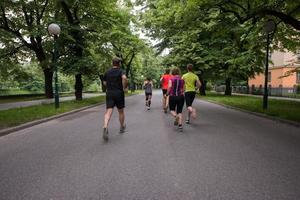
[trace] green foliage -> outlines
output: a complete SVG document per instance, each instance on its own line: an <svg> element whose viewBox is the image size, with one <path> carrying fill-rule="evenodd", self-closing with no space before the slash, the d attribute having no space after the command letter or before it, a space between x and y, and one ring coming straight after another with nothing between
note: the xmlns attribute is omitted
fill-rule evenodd
<svg viewBox="0 0 300 200"><path fill-rule="evenodd" d="M287 21L280 16L271 12L270 10L283 13L297 20L299 16L299 3L295 3L291 1L285 2L270 1L266 2L259 1L211 0L188 0L184 1L162 0L149 0L145 2L137 1L137 4L145 6L147 10L141 14L141 18L145 27L148 29L148 35L160 41L156 46L159 52L166 48L170 49L170 53L163 62L167 65L175 65L180 67L184 73L186 64L193 63L195 67L195 71L203 79L212 81L230 79L234 81L244 81L253 76L257 72L262 72L264 64L264 51L266 44L266 37L262 29L267 16L274 20L277 24L276 32L272 36L274 44L272 48L286 48L293 50L300 46L299 41L299 32L292 28L291 21Z"/></svg>

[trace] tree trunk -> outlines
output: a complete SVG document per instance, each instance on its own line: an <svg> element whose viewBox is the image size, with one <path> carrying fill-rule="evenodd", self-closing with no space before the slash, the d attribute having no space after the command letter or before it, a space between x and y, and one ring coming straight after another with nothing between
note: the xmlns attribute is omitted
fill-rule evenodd
<svg viewBox="0 0 300 200"><path fill-rule="evenodd" d="M206 87L207 81L204 80L201 74L200 76L198 73L199 80L201 84L201 85L199 89L200 95L202 96L206 96Z"/></svg>
<svg viewBox="0 0 300 200"><path fill-rule="evenodd" d="M75 77L75 94L76 100L82 100L82 91L83 89L82 76L81 74L76 74Z"/></svg>
<svg viewBox="0 0 300 200"><path fill-rule="evenodd" d="M231 78L227 78L225 82L226 86L225 91L225 95L230 96L231 96L232 92L231 83Z"/></svg>
<svg viewBox="0 0 300 200"><path fill-rule="evenodd" d="M53 87L52 83L53 75L53 71L50 69L48 68L46 68L43 70L44 74L44 81L45 79L44 84L45 82L44 86L45 94L46 98L52 98L54 97L53 92Z"/></svg>
<svg viewBox="0 0 300 200"><path fill-rule="evenodd" d="M104 84L104 75L103 74L99 75L99 76L101 83L102 92L104 92L105 94L106 90L106 86Z"/></svg>

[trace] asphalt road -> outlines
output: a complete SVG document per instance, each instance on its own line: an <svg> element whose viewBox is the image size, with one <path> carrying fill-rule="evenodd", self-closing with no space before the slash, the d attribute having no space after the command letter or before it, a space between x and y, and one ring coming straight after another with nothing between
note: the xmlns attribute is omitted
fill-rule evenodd
<svg viewBox="0 0 300 200"><path fill-rule="evenodd" d="M6 103L0 104L0 111L2 110L6 110L14 108L26 107L36 105L47 104L54 103L54 99L42 99L38 100L26 101L18 102ZM83 99L97 96L105 95L104 93L87 93L83 94ZM60 97L59 100L61 102L74 100L75 98L75 96L70 96L68 97Z"/></svg>
<svg viewBox="0 0 300 200"><path fill-rule="evenodd" d="M183 133L178 132L173 125L173 119L161 111L160 104L160 93L155 93L151 111L146 111L144 104L144 96L140 95L128 97L126 101L127 127L127 132L122 135L118 134L119 128L116 111L109 127L110 139L108 143L103 142L100 134L105 106L100 106L7 135L0 138L0 200L7 200L133 200L300 200L300 129L295 127L202 101L196 100L195 105L199 111L198 119L188 126L184 127Z"/></svg>

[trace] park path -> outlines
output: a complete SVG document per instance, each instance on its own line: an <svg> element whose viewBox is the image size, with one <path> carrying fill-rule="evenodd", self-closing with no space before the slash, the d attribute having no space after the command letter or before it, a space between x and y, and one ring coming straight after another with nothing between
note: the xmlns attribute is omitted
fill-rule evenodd
<svg viewBox="0 0 300 200"><path fill-rule="evenodd" d="M54 103L54 99L39 99L41 100L24 101L20 102L6 103L0 104L0 111L2 110L6 110L14 108L27 107L35 105L47 104ZM83 98L87 98L94 97L98 96L105 95L105 93L85 93L84 95L83 93ZM68 101L73 100L75 100L75 96L71 96L67 97L61 97L59 98L60 102Z"/></svg>
<svg viewBox="0 0 300 200"><path fill-rule="evenodd" d="M110 135L109 143L104 143L101 138L101 129L105 105L99 106L4 136L0 138L0 199L7 200L69 200L171 200L298 200L300 196L300 129L295 127L227 108L200 100L195 100L195 105L199 111L199 118L189 126L185 126L183 133L178 132L173 125L173 119L161 111L160 103L161 93L155 92L151 111L145 111L143 94L126 98L127 132L122 135L118 134L119 128L116 111L109 127Z"/></svg>

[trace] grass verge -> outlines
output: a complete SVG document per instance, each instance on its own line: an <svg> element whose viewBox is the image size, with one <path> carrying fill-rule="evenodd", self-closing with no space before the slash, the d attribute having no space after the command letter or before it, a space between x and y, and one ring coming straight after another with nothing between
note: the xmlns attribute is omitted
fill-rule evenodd
<svg viewBox="0 0 300 200"><path fill-rule="evenodd" d="M2 129L19 125L28 122L44 118L63 113L76 109L87 106L105 102L105 96L101 96L97 97L94 97L82 100L83 101L71 101L61 102L60 104L60 108L56 109L54 108L54 104L40 105L21 108L17 108L1 111L0 112L0 129Z"/></svg>
<svg viewBox="0 0 300 200"><path fill-rule="evenodd" d="M28 122L45 118L60 114L74 110L80 108L87 106L94 105L100 103L104 103L105 101L105 96L96 96L98 97L93 97L85 99L81 101L74 101L76 100L63 102L60 103L60 107L59 109L55 109L53 104L39 105L21 108L17 108L6 110L0 111L0 130L3 129L19 125ZM126 93L126 96L129 96L134 95L140 93L140 91L136 91L132 93L130 92Z"/></svg>
<svg viewBox="0 0 300 200"><path fill-rule="evenodd" d="M4 96L0 96L0 104L9 103L13 103L17 102L28 101L37 100L46 99L45 95L43 94L28 94L26 95L18 95ZM63 97L74 96L74 93L63 93L58 96Z"/></svg>
<svg viewBox="0 0 300 200"><path fill-rule="evenodd" d="M253 97L245 96L226 96L219 94L212 93L208 93L205 97L201 96L200 98L206 100L238 108L246 110L253 112L262 113L271 116L283 119L294 121L300 123L300 102L285 100L269 99L268 102L268 110L266 110L266 111L262 109L262 98Z"/></svg>

